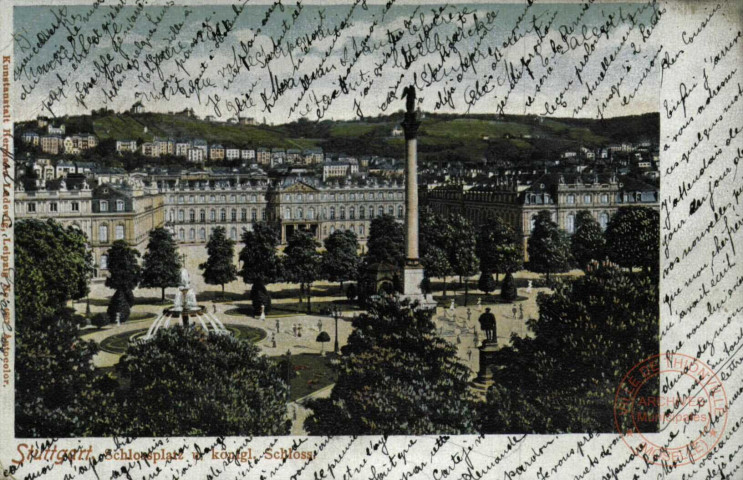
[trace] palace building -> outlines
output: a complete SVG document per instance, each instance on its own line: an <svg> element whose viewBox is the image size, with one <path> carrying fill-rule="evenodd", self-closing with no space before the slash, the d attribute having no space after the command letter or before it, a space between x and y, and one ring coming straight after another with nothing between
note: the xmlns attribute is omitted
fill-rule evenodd
<svg viewBox="0 0 743 480"><path fill-rule="evenodd" d="M476 225L484 223L493 216L497 216L512 227L523 240L524 253L538 212L547 209L560 228L571 234L575 231L577 214L581 210L589 211L604 230L611 217L621 206L642 206L659 209L659 193L658 188L628 176L617 176L612 174L583 176L576 174L546 173L529 182L521 183L514 177L497 177L488 182L473 185L455 184L438 186L426 192L427 202L431 209L439 214L460 213Z"/></svg>

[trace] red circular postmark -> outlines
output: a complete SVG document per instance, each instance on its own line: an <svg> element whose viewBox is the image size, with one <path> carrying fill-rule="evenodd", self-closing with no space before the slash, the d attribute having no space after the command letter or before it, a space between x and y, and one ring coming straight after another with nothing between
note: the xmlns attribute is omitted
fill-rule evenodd
<svg viewBox="0 0 743 480"><path fill-rule="evenodd" d="M721 438L727 422L728 412L728 400L721 381L709 366L697 358L677 353L654 355L634 366L624 377L617 388L614 404L614 417L617 430L635 455L644 459L646 463L674 467L696 462L709 453Z"/></svg>

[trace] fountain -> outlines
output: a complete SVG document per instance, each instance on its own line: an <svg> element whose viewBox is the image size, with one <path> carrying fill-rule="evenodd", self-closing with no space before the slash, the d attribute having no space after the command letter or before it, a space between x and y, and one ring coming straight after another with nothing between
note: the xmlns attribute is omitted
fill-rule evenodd
<svg viewBox="0 0 743 480"><path fill-rule="evenodd" d="M184 327L189 327L192 320L194 324L202 327L205 332L210 332L220 334L229 334L229 332L218 318L208 312L206 308L198 304L195 293L191 285L190 276L186 268L182 267L180 275L180 280L177 293L175 294L173 306L167 308L158 316L150 327L147 333L143 338L144 341L152 339L160 328L166 328L170 327L172 320L180 318Z"/></svg>

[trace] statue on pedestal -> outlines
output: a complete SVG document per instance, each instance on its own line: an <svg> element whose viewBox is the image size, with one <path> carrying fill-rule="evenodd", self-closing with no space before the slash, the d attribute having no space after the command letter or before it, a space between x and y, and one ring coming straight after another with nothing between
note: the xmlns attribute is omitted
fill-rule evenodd
<svg viewBox="0 0 743 480"><path fill-rule="evenodd" d="M496 323L495 316L490 312L491 308L486 308L484 313L479 317L479 320L481 328L486 334L486 338L485 343L496 343Z"/></svg>

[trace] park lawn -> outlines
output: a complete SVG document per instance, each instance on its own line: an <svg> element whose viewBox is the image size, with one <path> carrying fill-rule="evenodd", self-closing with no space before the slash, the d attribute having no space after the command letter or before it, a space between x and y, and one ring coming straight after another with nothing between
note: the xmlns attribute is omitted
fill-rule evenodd
<svg viewBox="0 0 743 480"><path fill-rule="evenodd" d="M295 401L336 382L336 373L329 362L330 356L326 357L318 354L313 354L303 353L291 356L292 368L295 373L294 377L290 379L290 400ZM286 359L285 355L284 356L269 357L270 360L277 362ZM329 341L326 346L332 348Z"/></svg>

